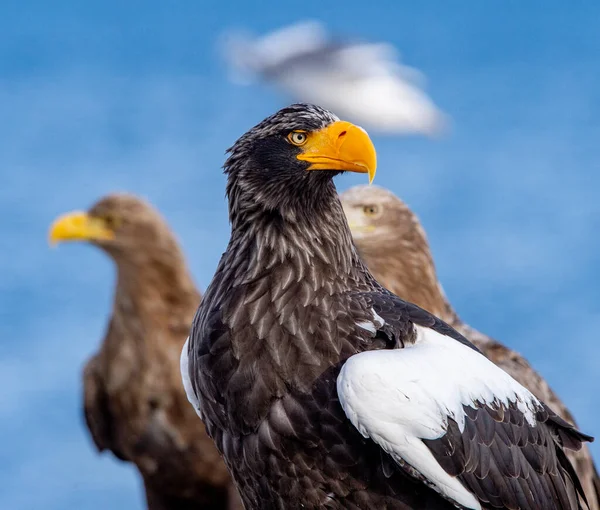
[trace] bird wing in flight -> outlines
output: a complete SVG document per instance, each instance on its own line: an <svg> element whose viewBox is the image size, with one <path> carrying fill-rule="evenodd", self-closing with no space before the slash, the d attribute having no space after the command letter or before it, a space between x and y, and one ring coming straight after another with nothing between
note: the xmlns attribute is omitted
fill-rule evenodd
<svg viewBox="0 0 600 510"><path fill-rule="evenodd" d="M298 100L322 105L367 127L385 132L435 135L447 127L447 119L422 89L425 80L420 71L400 64L399 54L393 46L387 43L374 43L329 37L324 26L316 22L305 22L280 29L263 37L254 39L247 37L231 35L225 45L226 58L237 72L257 75L286 91Z"/></svg>

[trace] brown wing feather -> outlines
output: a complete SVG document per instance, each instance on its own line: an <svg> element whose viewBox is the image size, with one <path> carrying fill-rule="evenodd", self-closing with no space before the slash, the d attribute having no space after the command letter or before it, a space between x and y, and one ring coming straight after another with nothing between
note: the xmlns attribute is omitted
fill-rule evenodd
<svg viewBox="0 0 600 510"><path fill-rule="evenodd" d="M114 314L100 354L109 387L107 394L107 414L112 415L116 433L111 447L113 451L121 449L140 471L145 482L150 510L200 508L225 510L229 501L228 486L230 479L228 473L212 440L206 435L203 425L185 396L179 370L179 356L187 335L186 321L190 322L194 311L191 306L178 309L181 318L171 317L167 320L159 315L153 316L151 321L146 317L143 322L126 311L127 301L117 294Z"/></svg>
<svg viewBox="0 0 600 510"><path fill-rule="evenodd" d="M569 437L574 445L591 438L578 432L546 408L537 413L537 423L535 427L530 427L515 404L507 407L500 403L493 407L475 402L476 408L465 406L465 427L462 433L456 422L449 418L447 433L439 439L423 441L447 472L458 477L482 502L493 508L562 509L581 510L582 504L577 500L582 490L574 470L564 454L556 437L561 433ZM588 504L582 495L583 504Z"/></svg>
<svg viewBox="0 0 600 510"><path fill-rule="evenodd" d="M456 323L452 324L455 328L471 341L492 361L508 373L521 384L527 388L538 398L543 401L558 415L572 425L577 426L575 419L569 410L539 373L533 369L526 359L518 353L456 319ZM588 502L590 510L600 510L600 479L597 472L588 446L584 443L578 451L566 449L565 453L578 475Z"/></svg>
<svg viewBox="0 0 600 510"><path fill-rule="evenodd" d="M224 502L229 499L228 491L226 486L206 486L202 488L202 495L200 498L196 495L188 497L182 494L172 493L166 493L161 480L149 479L144 479L144 485L148 510L243 510L243 507L231 503L228 507ZM240 501L238 497L235 501Z"/></svg>
<svg viewBox="0 0 600 510"><path fill-rule="evenodd" d="M108 405L108 398L99 368L99 361L98 356L93 356L84 367L83 378L83 398L84 396L83 408L85 421L94 443L100 453L105 450L111 450L119 459L124 461L128 460L116 446L114 435L114 421Z"/></svg>
<svg viewBox="0 0 600 510"><path fill-rule="evenodd" d="M443 468L453 476L458 476L467 487L485 504L489 504L492 508L563 509L579 510L588 503L579 479L565 454L569 449L580 450L584 441L590 441L594 439L580 432L546 406L537 411L535 427L530 426L517 406L512 404L508 407L501 403L491 405L475 401L474 407L464 406L465 416L465 427L462 432L455 421L449 417L447 433L441 438L423 441ZM390 338L405 337L405 342L411 339L404 334L408 321L436 330L468 346L472 346L466 339L430 313L385 291L378 293L360 293L356 297L363 298L384 321L379 331Z"/></svg>

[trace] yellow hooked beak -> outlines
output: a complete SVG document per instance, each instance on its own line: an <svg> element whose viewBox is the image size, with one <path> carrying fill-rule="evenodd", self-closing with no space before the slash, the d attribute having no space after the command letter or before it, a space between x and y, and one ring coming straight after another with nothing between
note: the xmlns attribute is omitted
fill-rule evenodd
<svg viewBox="0 0 600 510"><path fill-rule="evenodd" d="M373 181L376 171L377 164L375 147L364 129L345 121L338 121L318 131L306 133L307 137L306 142L301 146L302 152L296 158L310 163L308 170L337 170L363 173L367 173L369 177L369 184Z"/></svg>
<svg viewBox="0 0 600 510"><path fill-rule="evenodd" d="M101 218L92 217L84 212L76 211L61 216L54 221L49 232L49 241L50 245L54 245L59 242L72 241L95 241L112 240L115 236L114 232L107 227L105 223Z"/></svg>

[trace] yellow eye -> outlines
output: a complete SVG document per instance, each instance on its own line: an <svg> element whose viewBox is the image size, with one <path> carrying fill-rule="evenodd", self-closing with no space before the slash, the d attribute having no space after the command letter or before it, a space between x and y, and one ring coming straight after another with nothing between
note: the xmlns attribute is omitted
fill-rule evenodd
<svg viewBox="0 0 600 510"><path fill-rule="evenodd" d="M287 137L290 142L295 145L298 146L304 145L307 142L308 138L307 133L302 131L294 131L290 133L289 133Z"/></svg>
<svg viewBox="0 0 600 510"><path fill-rule="evenodd" d="M366 216L376 216L379 212L379 207L375 205L368 205L363 207L363 211Z"/></svg>

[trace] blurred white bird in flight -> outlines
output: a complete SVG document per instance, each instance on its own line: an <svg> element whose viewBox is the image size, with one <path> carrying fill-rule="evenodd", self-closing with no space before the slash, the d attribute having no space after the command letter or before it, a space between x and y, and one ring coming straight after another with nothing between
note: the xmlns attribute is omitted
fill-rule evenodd
<svg viewBox="0 0 600 510"><path fill-rule="evenodd" d="M417 70L400 64L398 52L389 44L339 41L329 38L323 25L315 21L307 21L288 26L259 38L231 31L224 40L225 55L236 74L237 79L259 77L275 84L299 101L317 104L333 111L341 117L357 123L370 130L393 134L408 134L413 133L433 136L440 133L447 125L447 118L421 89L425 81L423 75Z"/></svg>

